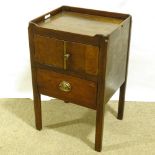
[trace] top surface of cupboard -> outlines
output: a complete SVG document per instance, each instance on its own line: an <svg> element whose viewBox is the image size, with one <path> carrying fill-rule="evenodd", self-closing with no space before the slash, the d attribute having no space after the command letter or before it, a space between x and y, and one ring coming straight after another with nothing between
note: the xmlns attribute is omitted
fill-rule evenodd
<svg viewBox="0 0 155 155"><path fill-rule="evenodd" d="M85 35L92 36L93 36L97 34L108 35L111 33L120 26L124 19L111 17L106 16L92 15L83 13L68 11L62 11L54 15L47 15L47 18L45 15L45 19L37 23L40 27L56 30L68 32Z"/></svg>

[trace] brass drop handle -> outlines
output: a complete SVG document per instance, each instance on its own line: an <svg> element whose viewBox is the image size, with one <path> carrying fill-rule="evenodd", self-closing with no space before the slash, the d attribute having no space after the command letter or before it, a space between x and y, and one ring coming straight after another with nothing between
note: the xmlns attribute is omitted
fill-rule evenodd
<svg viewBox="0 0 155 155"><path fill-rule="evenodd" d="M59 88L61 91L67 92L71 91L71 87L70 83L66 81L62 81L61 83L60 81Z"/></svg>

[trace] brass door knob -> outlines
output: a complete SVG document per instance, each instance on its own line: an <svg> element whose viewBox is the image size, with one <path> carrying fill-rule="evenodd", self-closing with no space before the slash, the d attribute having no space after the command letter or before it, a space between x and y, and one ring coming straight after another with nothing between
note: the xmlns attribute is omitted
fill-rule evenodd
<svg viewBox="0 0 155 155"><path fill-rule="evenodd" d="M68 54L67 51L67 43L68 42L64 41L64 68L66 71L67 67L67 61L70 56L69 52Z"/></svg>
<svg viewBox="0 0 155 155"><path fill-rule="evenodd" d="M70 54L68 53L64 53L64 68L66 71L67 67L67 61L70 56Z"/></svg>
<svg viewBox="0 0 155 155"><path fill-rule="evenodd" d="M70 83L66 82L67 81L62 81L59 85L59 89L62 91L67 92L71 91L71 87Z"/></svg>
<svg viewBox="0 0 155 155"><path fill-rule="evenodd" d="M71 56L69 55L71 54L67 53L65 54L64 55L64 59L67 60L69 60L67 59Z"/></svg>

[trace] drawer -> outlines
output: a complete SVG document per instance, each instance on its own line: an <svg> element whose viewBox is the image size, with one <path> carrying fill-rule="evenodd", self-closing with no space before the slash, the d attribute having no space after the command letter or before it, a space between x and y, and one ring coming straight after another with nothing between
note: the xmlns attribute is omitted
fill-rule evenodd
<svg viewBox="0 0 155 155"><path fill-rule="evenodd" d="M80 72L92 75L97 75L98 73L98 62L99 48L96 46L89 45L78 43L65 41L47 37L38 35L35 35L34 39L35 49L35 56L34 54L35 61L39 62L40 63L50 65L54 67L60 68L74 72L80 73Z"/></svg>
<svg viewBox="0 0 155 155"><path fill-rule="evenodd" d="M96 108L96 90L97 92L96 83L94 82L85 80L75 77L63 74L57 73L56 72L42 69L37 69L37 80L39 92L44 95L46 95L54 97L62 100L66 100L77 104L80 105L94 109Z"/></svg>

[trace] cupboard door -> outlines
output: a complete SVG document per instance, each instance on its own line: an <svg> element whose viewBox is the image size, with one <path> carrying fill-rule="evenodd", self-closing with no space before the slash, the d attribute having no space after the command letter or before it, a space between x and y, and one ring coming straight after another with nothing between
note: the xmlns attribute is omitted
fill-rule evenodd
<svg viewBox="0 0 155 155"><path fill-rule="evenodd" d="M98 73L98 62L99 48L95 46L78 43L72 42L66 42L66 53L69 54L69 57L67 61L67 69L71 71L80 72L82 72L93 75L97 75Z"/></svg>
<svg viewBox="0 0 155 155"><path fill-rule="evenodd" d="M63 68L64 64L64 41L53 38L45 37L46 36L35 35L34 39L35 51L34 57L35 61L40 62L38 63L50 65L54 67Z"/></svg>

